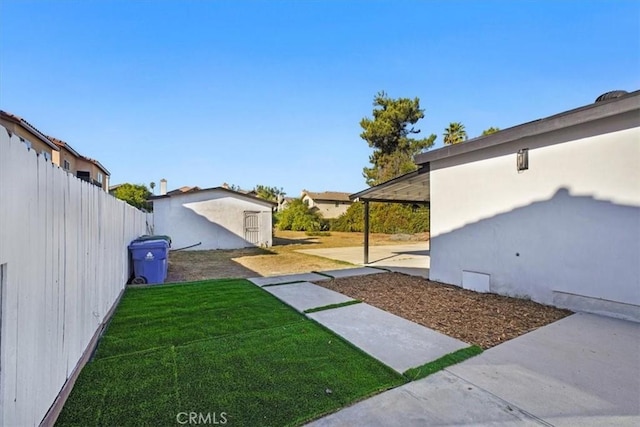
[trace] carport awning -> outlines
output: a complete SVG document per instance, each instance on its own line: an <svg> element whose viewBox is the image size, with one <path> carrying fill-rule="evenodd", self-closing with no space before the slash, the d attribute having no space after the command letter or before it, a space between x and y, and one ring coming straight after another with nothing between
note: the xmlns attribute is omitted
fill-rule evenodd
<svg viewBox="0 0 640 427"><path fill-rule="evenodd" d="M384 183L350 195L350 199L354 200L395 203L426 203L430 202L430 187L429 183L430 177L428 165L414 171L400 176Z"/></svg>

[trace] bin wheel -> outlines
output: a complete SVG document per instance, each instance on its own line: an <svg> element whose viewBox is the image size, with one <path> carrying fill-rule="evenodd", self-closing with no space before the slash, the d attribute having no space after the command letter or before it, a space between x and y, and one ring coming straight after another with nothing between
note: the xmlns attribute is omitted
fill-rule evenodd
<svg viewBox="0 0 640 427"><path fill-rule="evenodd" d="M142 276L137 276L132 280L132 284L146 284L148 283L146 278Z"/></svg>

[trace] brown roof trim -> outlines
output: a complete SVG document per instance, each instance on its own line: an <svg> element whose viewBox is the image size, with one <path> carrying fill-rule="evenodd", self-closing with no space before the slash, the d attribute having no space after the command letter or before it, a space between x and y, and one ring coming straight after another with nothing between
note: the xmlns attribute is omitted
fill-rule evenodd
<svg viewBox="0 0 640 427"><path fill-rule="evenodd" d="M462 143L447 146L415 156L415 164L422 165L434 161L456 156L521 139L550 132L569 127L640 109L640 89L618 98L605 101L594 103L544 118L505 129L489 135L478 137Z"/></svg>
<svg viewBox="0 0 640 427"><path fill-rule="evenodd" d="M75 156L78 157L83 157L79 153L72 148L68 143L57 138L47 135L47 138L50 140L60 148L64 148L69 151Z"/></svg>
<svg viewBox="0 0 640 427"><path fill-rule="evenodd" d="M164 195L152 196L147 200L152 201L162 199L179 197L183 196L196 194L198 193L217 190L225 192L255 201L256 201L276 207L277 203L270 201L254 196L222 187L218 186L219 187L214 187L190 191Z"/></svg>
<svg viewBox="0 0 640 427"><path fill-rule="evenodd" d="M6 120L19 125L23 127L28 130L35 135L44 143L51 147L54 151L59 151L58 146L45 135L40 131L28 122L22 118L14 114L1 110L0 111L0 116Z"/></svg>

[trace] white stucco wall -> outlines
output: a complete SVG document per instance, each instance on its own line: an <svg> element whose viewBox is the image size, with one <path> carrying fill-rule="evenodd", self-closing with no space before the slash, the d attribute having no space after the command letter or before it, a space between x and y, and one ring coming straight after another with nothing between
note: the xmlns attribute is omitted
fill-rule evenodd
<svg viewBox="0 0 640 427"><path fill-rule="evenodd" d="M203 243L190 250L224 249L232 249L255 246L245 239L244 213L248 211L259 212L259 239L257 246L272 246L272 209L270 205L222 190L210 190L195 193L154 200L154 233L159 234L166 234L172 238L172 248L181 248L201 242Z"/></svg>
<svg viewBox="0 0 640 427"><path fill-rule="evenodd" d="M627 114L574 127L431 163L431 279L464 287L487 286L491 292L531 298L539 302L640 320L640 117L636 114ZM518 173L516 169L516 151L521 148L529 148L529 170Z"/></svg>

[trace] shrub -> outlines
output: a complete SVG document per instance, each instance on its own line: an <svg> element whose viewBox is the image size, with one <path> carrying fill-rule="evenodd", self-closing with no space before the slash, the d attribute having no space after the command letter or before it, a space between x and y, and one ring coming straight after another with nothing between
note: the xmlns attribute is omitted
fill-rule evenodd
<svg viewBox="0 0 640 427"><path fill-rule="evenodd" d="M289 204L286 209L279 214L277 220L278 229L282 230L305 231L320 231L323 227L324 221L316 211L312 210L300 199L294 199Z"/></svg>
<svg viewBox="0 0 640 427"><path fill-rule="evenodd" d="M429 208L422 206L417 207L409 204L375 203L370 203L370 231L376 233L386 233L390 234L401 233L415 233L424 232L429 230ZM335 231L360 232L364 231L364 207L363 203L353 203L343 215L331 221L330 226L330 230Z"/></svg>

